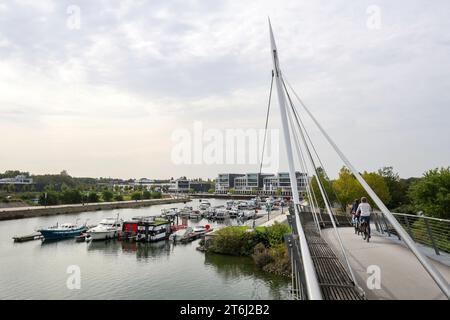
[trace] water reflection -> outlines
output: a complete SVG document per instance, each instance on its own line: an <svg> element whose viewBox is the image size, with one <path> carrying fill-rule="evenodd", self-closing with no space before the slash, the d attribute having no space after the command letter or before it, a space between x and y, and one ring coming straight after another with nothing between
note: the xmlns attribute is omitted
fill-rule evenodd
<svg viewBox="0 0 450 320"><path fill-rule="evenodd" d="M93 223L119 213L121 218L130 219L135 216L159 215L162 208L174 207L174 204L144 208L89 212L59 216L39 217L10 221L1 221L0 226L0 299L10 298L21 299L49 299L53 298L74 299L166 299L166 298L199 300L208 298L219 299L279 299L287 292L289 281L260 271L249 258L244 258L214 255L206 255L196 250L197 242L174 245L170 242L140 243L115 240L81 243L71 239L50 242L32 241L24 243L14 243L10 237L28 232L39 226L53 225L58 221L70 221L90 219ZM66 289L67 265L78 264L83 270L82 290L75 292ZM203 219L198 221L188 220L188 226L209 224L214 228L241 223L235 219L218 222ZM212 206L225 201L211 199ZM198 203L190 203L195 207Z"/></svg>
<svg viewBox="0 0 450 320"><path fill-rule="evenodd" d="M109 255L113 254L118 256L121 251L121 242L117 240L110 240L106 241L90 241L87 245L87 250L93 252L104 253Z"/></svg>
<svg viewBox="0 0 450 320"><path fill-rule="evenodd" d="M169 256L170 254L170 242L168 241L159 241L161 242L149 243L137 243L137 247L136 256L138 260L142 259L155 258L162 256Z"/></svg>
<svg viewBox="0 0 450 320"><path fill-rule="evenodd" d="M260 299L259 292L261 292L260 287L264 287L268 286L271 295L275 299L289 299L289 291L287 285L290 279L269 274L257 268L250 257L238 257L206 253L205 256L205 265L214 267L218 275L225 280L236 279L243 277L253 278L255 280L252 289L252 299Z"/></svg>
<svg viewBox="0 0 450 320"><path fill-rule="evenodd" d="M110 254L118 255L122 253L126 255L135 255L138 260L145 260L151 258L157 258L162 256L166 256L170 255L171 245L169 241L163 241L152 243L142 243L131 241L107 240L109 241L92 241L87 244L87 250L89 251L107 254L112 255Z"/></svg>

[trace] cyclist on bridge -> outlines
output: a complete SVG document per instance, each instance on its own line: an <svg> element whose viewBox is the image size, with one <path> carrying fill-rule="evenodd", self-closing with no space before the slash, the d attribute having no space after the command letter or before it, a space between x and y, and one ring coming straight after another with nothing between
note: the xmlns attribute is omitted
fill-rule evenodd
<svg viewBox="0 0 450 320"><path fill-rule="evenodd" d="M367 201L367 197L363 197L361 198L361 202L359 205L357 211L357 215L359 212L360 216L360 221L361 223L366 222L367 224L367 236L370 240L371 236L370 225L370 217L372 209L370 205ZM363 239L366 240L366 237Z"/></svg>

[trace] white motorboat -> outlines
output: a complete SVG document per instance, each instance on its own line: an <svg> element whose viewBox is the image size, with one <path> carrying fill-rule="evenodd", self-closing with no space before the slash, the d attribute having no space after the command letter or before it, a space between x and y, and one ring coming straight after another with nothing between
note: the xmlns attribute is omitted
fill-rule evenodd
<svg viewBox="0 0 450 320"><path fill-rule="evenodd" d="M199 203L199 209L201 210L205 210L209 208L210 206L211 208L211 204L207 201L203 201L200 205Z"/></svg>
<svg viewBox="0 0 450 320"><path fill-rule="evenodd" d="M164 217L174 217L178 214L179 210L176 208L172 208L168 209L164 208L165 209L161 209L161 216Z"/></svg>
<svg viewBox="0 0 450 320"><path fill-rule="evenodd" d="M173 233L169 236L169 240L174 241L174 242L179 241L185 237L189 234L193 232L193 230L191 227L187 227L189 228L183 229L177 230L177 231Z"/></svg>
<svg viewBox="0 0 450 320"><path fill-rule="evenodd" d="M104 219L96 226L87 230L86 233L89 240L103 240L112 239L118 237L120 230L121 232L122 223L118 218L108 218Z"/></svg>
<svg viewBox="0 0 450 320"><path fill-rule="evenodd" d="M210 225L208 224L206 225L200 225L196 226L193 228L193 232L198 233L202 233L212 231L212 229Z"/></svg>

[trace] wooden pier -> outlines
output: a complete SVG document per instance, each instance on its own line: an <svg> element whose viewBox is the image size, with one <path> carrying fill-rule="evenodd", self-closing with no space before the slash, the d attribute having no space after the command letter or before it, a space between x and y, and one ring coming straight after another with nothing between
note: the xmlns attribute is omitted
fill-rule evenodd
<svg viewBox="0 0 450 320"><path fill-rule="evenodd" d="M13 238L14 242L24 242L36 240L42 239L43 237L40 232L35 232L33 233L28 235L20 236L14 236Z"/></svg>

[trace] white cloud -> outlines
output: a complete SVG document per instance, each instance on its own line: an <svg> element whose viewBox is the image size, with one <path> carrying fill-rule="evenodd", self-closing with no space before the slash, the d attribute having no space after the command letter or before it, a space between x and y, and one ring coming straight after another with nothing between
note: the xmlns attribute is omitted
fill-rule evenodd
<svg viewBox="0 0 450 320"><path fill-rule="evenodd" d="M147 160L137 161L132 170L118 161L108 165L109 175L177 176L186 171L199 175L214 175L218 168L180 168L163 162L165 151L170 155L170 131L179 126L190 127L194 120L203 120L210 127L262 127L264 123L271 66L268 38L267 15L271 17L279 48L282 67L289 79L324 125L361 169L374 170L383 165L395 164L402 175L417 175L435 165L448 165L449 151L437 146L448 145L449 127L450 48L449 21L445 13L450 7L446 1L378 1L382 19L379 31L366 28L368 0L352 4L345 1L180 1L78 1L81 11L81 29L72 31L66 27L68 1L16 1L0 6L0 135L13 130L18 141L26 141L38 125L41 140L61 133L64 127L71 128L63 135L76 150L72 155L81 154L88 136L99 144L97 126L114 138L89 152L108 155L116 140L126 144L118 130L131 140L138 125L146 128L137 130L137 139L158 139L154 146L140 150L137 143L126 147ZM8 151L15 155L1 161L4 170L21 164L26 170L30 164L23 160L21 143L8 145ZM74 171L80 175L106 173L104 164L92 162L86 168L74 162ZM341 163L335 160L323 143L319 142L331 171L336 173ZM50 158L41 170L58 171L63 162L53 163ZM272 125L278 125L275 96ZM431 146L425 154L418 146ZM429 137L436 137L430 145ZM120 159L127 159L115 152Z"/></svg>

